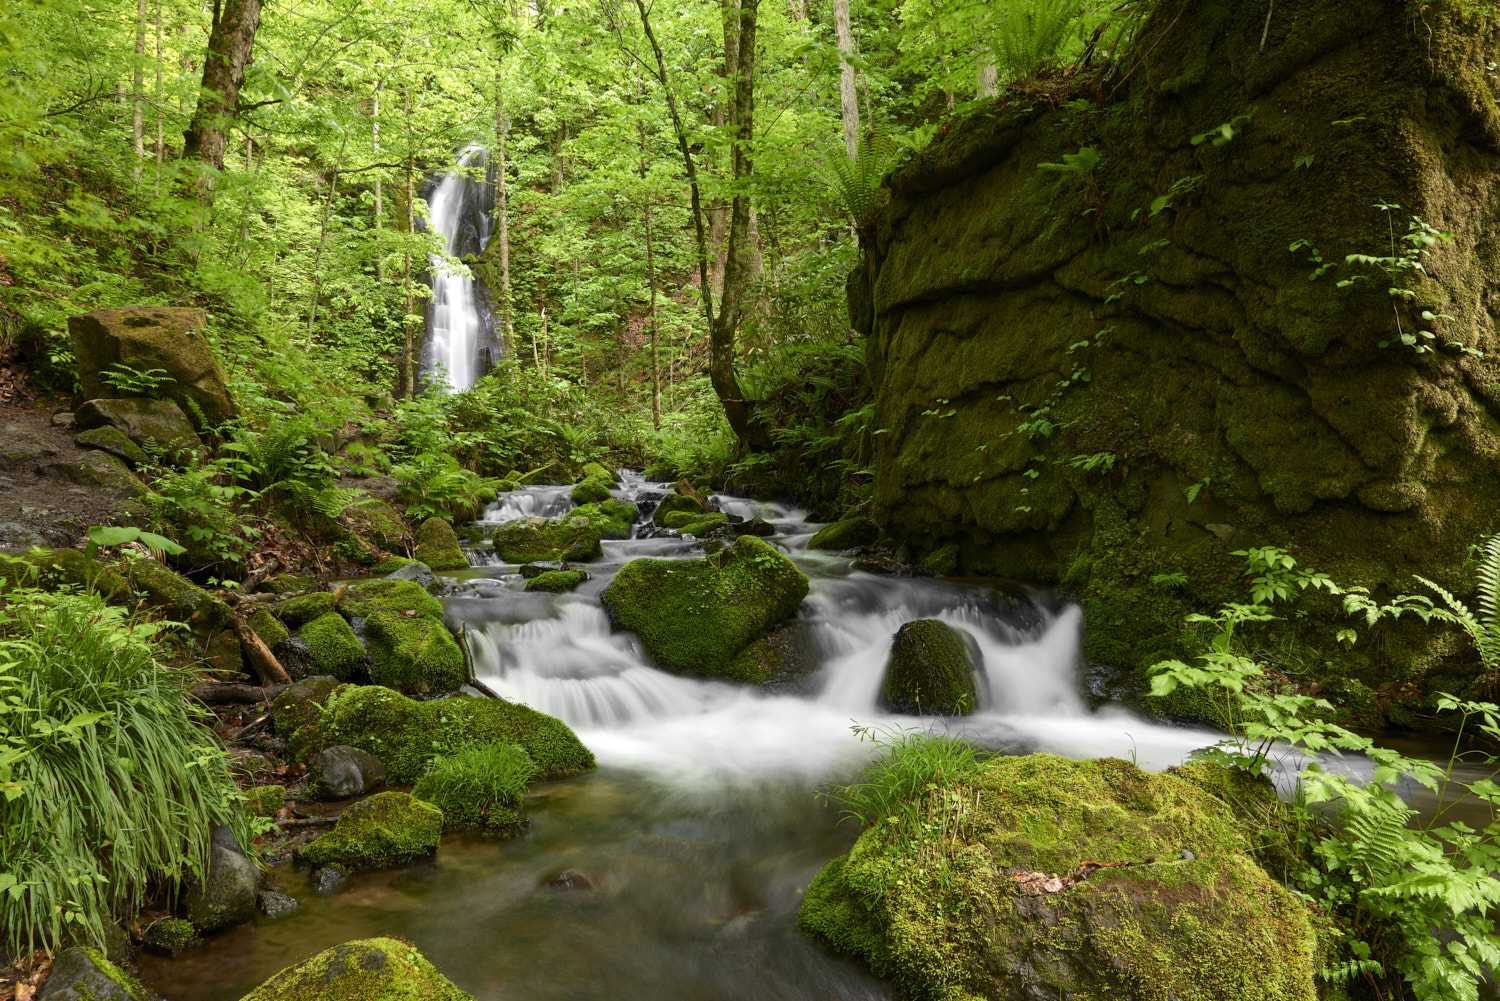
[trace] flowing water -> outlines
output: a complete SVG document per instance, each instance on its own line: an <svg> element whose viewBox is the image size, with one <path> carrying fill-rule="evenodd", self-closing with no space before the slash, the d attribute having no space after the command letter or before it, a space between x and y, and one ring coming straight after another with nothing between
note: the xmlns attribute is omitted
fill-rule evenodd
<svg viewBox="0 0 1500 1001"><path fill-rule="evenodd" d="M281 888L301 901L292 915L241 927L170 960L147 958L142 978L171 1001L231 1001L282 967L350 938L397 934L413 941L445 974L478 999L694 1001L889 999L889 988L797 934L796 911L809 880L859 833L816 798L819 784L850 779L874 754L852 726L951 728L992 747L1021 751L1046 750L1076 758L1111 755L1163 769L1216 739L1205 731L1150 724L1115 706L1090 711L1078 693L1081 611L1049 594L1005 591L939 580L878 577L852 570L848 558L805 550L812 528L797 509L716 497L726 513L769 520L777 532L771 539L809 575L812 590L801 611L825 658L819 673L795 690L777 691L669 675L649 665L633 635L612 633L597 597L615 571L633 557L692 558L702 554L691 536L605 541L605 558L587 566L593 576L572 595L527 594L500 566L477 566L447 604L449 621L467 624L478 675L498 693L568 721L599 759L597 773L535 787L526 805L534 820L526 835L508 843L449 835L434 860L406 870L358 875L335 897L319 897L303 873L286 866L275 874ZM971 635L984 657L980 712L951 721L888 716L876 699L893 634L903 622L936 617ZM566 511L568 487L535 487L509 494L485 513L484 524ZM672 488L626 474L616 497L647 503ZM594 882L594 889L555 889L549 881L570 869Z"/></svg>
<svg viewBox="0 0 1500 1001"><path fill-rule="evenodd" d="M451 389L468 389L500 356L489 292L463 269L451 266L439 255L430 256L431 299L427 305L427 337L423 352L423 379L436 381L439 371ZM446 254L456 258L482 254L491 236L495 198L494 172L485 148L475 145L467 147L457 159L457 169L437 177L427 195L429 228L444 237Z"/></svg>

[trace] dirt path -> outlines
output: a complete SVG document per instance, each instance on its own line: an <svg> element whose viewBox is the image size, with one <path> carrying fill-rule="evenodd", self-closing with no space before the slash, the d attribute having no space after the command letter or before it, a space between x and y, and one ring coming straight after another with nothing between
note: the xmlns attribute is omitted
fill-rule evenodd
<svg viewBox="0 0 1500 1001"><path fill-rule="evenodd" d="M72 430L52 424L52 416L64 403L49 401L30 406L0 405L0 549L24 549L34 545L69 546L83 538L89 525L118 524L127 516L127 495L93 486L83 486L54 477L37 475L37 467L44 464L78 462L91 450L76 446Z"/></svg>

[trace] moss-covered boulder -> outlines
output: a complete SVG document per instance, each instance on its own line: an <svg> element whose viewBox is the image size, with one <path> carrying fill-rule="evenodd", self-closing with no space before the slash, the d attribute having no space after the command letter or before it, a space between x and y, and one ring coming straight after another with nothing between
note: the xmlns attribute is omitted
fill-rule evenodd
<svg viewBox="0 0 1500 1001"><path fill-rule="evenodd" d="M523 589L528 592L563 593L570 592L575 589L588 578L588 574L581 571L549 571L530 578Z"/></svg>
<svg viewBox="0 0 1500 1001"><path fill-rule="evenodd" d="M514 481L522 486L545 485L549 484L556 485L570 484L574 482L574 477L563 464L555 460L542 466L523 473L507 474L505 479Z"/></svg>
<svg viewBox="0 0 1500 1001"><path fill-rule="evenodd" d="M353 871L381 869L404 865L436 851L441 838L443 819L441 810L406 793L389 791L375 794L350 806L341 814L333 830L319 837L302 849L301 856L309 865L317 866L336 864Z"/></svg>
<svg viewBox="0 0 1500 1001"><path fill-rule="evenodd" d="M670 527L666 520L667 516L679 512L686 512L702 516L705 510L704 506L697 498L676 493L671 493L662 498L659 502L653 516L654 523L659 527Z"/></svg>
<svg viewBox="0 0 1500 1001"><path fill-rule="evenodd" d="M366 657L365 650L347 621L336 612L330 612L303 624L295 634L306 646L306 654L313 672L346 681L361 667Z"/></svg>
<svg viewBox="0 0 1500 1001"><path fill-rule="evenodd" d="M293 755L303 761L321 745L317 733L317 725L332 692L340 686L338 679L324 676L306 678L295 682L276 696L271 705L272 724L277 735L289 741Z"/></svg>
<svg viewBox="0 0 1500 1001"><path fill-rule="evenodd" d="M599 529L585 517L569 517L556 523L539 517L500 525L494 532L493 542L497 553L506 563L519 564L554 560L585 561L603 556Z"/></svg>
<svg viewBox="0 0 1500 1001"><path fill-rule="evenodd" d="M475 1001L472 997L444 977L408 942L389 938L374 938L345 943L326 950L273 976L247 995L241 1001L420 1001Z"/></svg>
<svg viewBox="0 0 1500 1001"><path fill-rule="evenodd" d="M456 569L467 569L469 564L463 553L451 524L444 518L432 517L423 522L416 532L417 546L413 554L416 560L435 570Z"/></svg>
<svg viewBox="0 0 1500 1001"><path fill-rule="evenodd" d="M404 691L422 694L455 691L463 685L466 679L464 655L456 640L440 619L418 616L410 617L389 609L378 609L367 617L365 627L371 664L369 673L372 681Z"/></svg>
<svg viewBox="0 0 1500 1001"><path fill-rule="evenodd" d="M442 619L443 605L420 585L410 580L385 578L360 582L350 587L341 603L341 610L345 615L367 617L379 610L386 610L433 619Z"/></svg>
<svg viewBox="0 0 1500 1001"><path fill-rule="evenodd" d="M879 528L873 520L867 517L853 517L829 524L817 532L808 542L808 549L834 550L839 551L871 545L879 538Z"/></svg>
<svg viewBox="0 0 1500 1001"><path fill-rule="evenodd" d="M761 678L735 675L737 654L776 624L792 615L808 592L808 579L777 550L757 538L746 536L718 554L697 560L636 559L623 566L601 596L614 628L637 632L649 655L663 667L700 675L733 677L756 682Z"/></svg>
<svg viewBox="0 0 1500 1001"><path fill-rule="evenodd" d="M598 531L601 539L624 539L629 538L638 511L632 503L608 498L597 504L586 504L576 508L565 517L569 519L581 517L587 519Z"/></svg>
<svg viewBox="0 0 1500 1001"><path fill-rule="evenodd" d="M708 512L676 511L668 514L662 520L665 527L687 532L690 526L705 526L709 528L727 522L727 515L719 512Z"/></svg>
<svg viewBox="0 0 1500 1001"><path fill-rule="evenodd" d="M570 495L574 505L583 505L601 502L610 498L613 485L611 480L600 478L593 478L584 480L574 486Z"/></svg>
<svg viewBox="0 0 1500 1001"><path fill-rule="evenodd" d="M616 471L599 462L589 462L582 466L580 472L580 482L585 480L596 479L604 480L611 484L619 483Z"/></svg>
<svg viewBox="0 0 1500 1001"><path fill-rule="evenodd" d="M152 996L140 983L123 971L97 949L74 947L61 952L55 960L47 980L37 995L37 1001L145 1001Z"/></svg>
<svg viewBox="0 0 1500 1001"><path fill-rule="evenodd" d="M906 622L895 634L882 688L882 698L887 706L901 712L922 713L966 714L977 709L976 671L980 669L980 655L972 639L942 621L928 619Z"/></svg>
<svg viewBox="0 0 1500 1001"><path fill-rule="evenodd" d="M792 684L810 677L822 666L824 656L811 624L794 620L781 625L747 646L738 653L729 674L734 677L774 685Z"/></svg>
<svg viewBox="0 0 1500 1001"><path fill-rule="evenodd" d="M244 808L247 814L256 817L273 817L285 806L286 792L284 785L273 784L253 787L243 790Z"/></svg>
<svg viewBox="0 0 1500 1001"><path fill-rule="evenodd" d="M286 624L295 627L323 616L335 610L337 600L333 592L315 591L288 600L276 608L277 614Z"/></svg>
<svg viewBox="0 0 1500 1001"><path fill-rule="evenodd" d="M268 649L274 648L289 637L290 633L286 626L267 608L259 608L247 620L249 626Z"/></svg>
<svg viewBox="0 0 1500 1001"><path fill-rule="evenodd" d="M125 568L129 582L148 607L155 609L169 619L186 623L198 634L203 635L225 628L231 624L233 614L227 604L164 565L152 559L137 559L131 561Z"/></svg>
<svg viewBox="0 0 1500 1001"><path fill-rule="evenodd" d="M168 460L178 464L186 464L201 452L202 442L186 414L174 404L165 401L140 398L123 399L91 399L78 408L75 414L75 427L81 431L108 426L118 429L133 443L149 452L159 450Z"/></svg>
<svg viewBox="0 0 1500 1001"><path fill-rule="evenodd" d="M134 306L98 310L69 318L68 325L82 391L86 398L102 397L113 391L104 377L121 365L136 371L161 370L166 381L153 393L201 414L206 426L217 426L234 414L225 374L206 337L207 315L203 309L192 307Z"/></svg>
<svg viewBox="0 0 1500 1001"><path fill-rule="evenodd" d="M1076 762L1040 754L993 759L937 797L920 794L917 824L950 825L941 845L911 835L912 825L875 822L847 855L829 864L810 884L800 913L803 929L838 952L859 959L912 999L1047 997L1145 999L1315 1001L1315 942L1306 906L1263 870L1251 855L1265 837L1259 827L1239 820L1230 806L1181 774L1151 774L1116 759Z"/></svg>
<svg viewBox="0 0 1500 1001"><path fill-rule="evenodd" d="M38 465L35 470L41 477L55 479L83 486L96 488L138 499L144 498L151 492L122 460L111 454L100 451L92 451L75 461L56 461Z"/></svg>
<svg viewBox="0 0 1500 1001"><path fill-rule="evenodd" d="M388 503L374 498L366 498L357 502L344 512L344 517L356 533L383 549L393 549L404 545L412 535L401 515Z"/></svg>
<svg viewBox="0 0 1500 1001"><path fill-rule="evenodd" d="M110 454L133 466L140 466L149 462L149 457L143 449L132 441L120 430L111 426L105 426L84 431L76 435L75 442L81 447L96 449Z"/></svg>
<svg viewBox="0 0 1500 1001"><path fill-rule="evenodd" d="M386 764L388 782L402 784L418 781L432 758L474 743L514 744L524 748L538 768L538 778L555 779L582 773L595 767L593 755L563 722L522 705L494 699L459 697L419 702L380 686L342 686L328 700L318 724L318 748L346 744L369 752Z"/></svg>

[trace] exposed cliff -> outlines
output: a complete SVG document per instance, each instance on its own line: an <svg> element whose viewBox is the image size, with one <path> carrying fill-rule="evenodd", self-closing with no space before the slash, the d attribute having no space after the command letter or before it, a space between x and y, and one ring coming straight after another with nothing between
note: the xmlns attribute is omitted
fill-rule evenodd
<svg viewBox="0 0 1500 1001"><path fill-rule="evenodd" d="M1160 0L1119 72L1071 93L1018 103L1014 94L953 127L888 181L893 196L875 226L869 364L877 402L875 516L918 554L958 541L964 570L1063 583L1086 599L1093 657L1138 664L1170 650L1184 608L1242 596L1237 549L1275 543L1343 582L1413 592L1412 572L1451 582L1469 544L1493 527L1500 488L1500 342L1494 326L1500 277L1500 30L1460 3L1407 4L1388 0L1284 0L1276 5L1262 46L1267 6L1258 0ZM1367 678L1425 664L1432 647L1416 636L1394 637L1357 665ZM1413 216L1454 238L1419 247L1421 269L1344 262L1349 253L1402 259ZM1149 578L1181 572L1210 582L1190 598ZM1400 332L1433 331L1427 353L1400 342ZM1314 278L1316 254L1337 266Z"/></svg>

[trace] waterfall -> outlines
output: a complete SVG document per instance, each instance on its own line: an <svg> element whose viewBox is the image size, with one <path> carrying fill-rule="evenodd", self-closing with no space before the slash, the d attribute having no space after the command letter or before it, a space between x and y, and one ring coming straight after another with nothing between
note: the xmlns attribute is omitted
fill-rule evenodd
<svg viewBox="0 0 1500 1001"><path fill-rule="evenodd" d="M491 292L462 269L450 267L439 254L430 256L431 297L426 310L427 334L422 360L424 382L433 386L439 368L446 373L446 386L456 390L468 389L502 355L495 329ZM492 233L495 201L494 169L486 148L471 144L458 155L457 169L441 174L428 188L428 227L443 236L447 255L459 258L483 253ZM480 171L482 180L472 175Z"/></svg>

